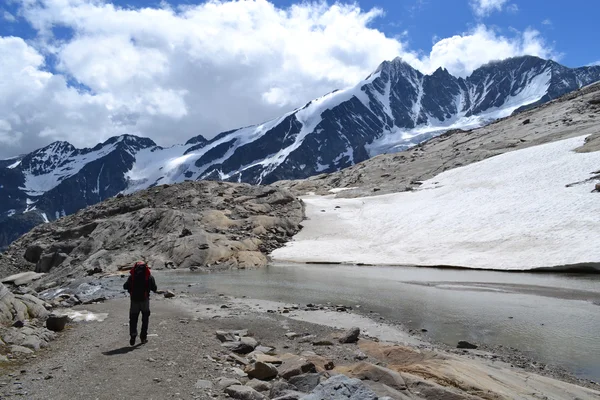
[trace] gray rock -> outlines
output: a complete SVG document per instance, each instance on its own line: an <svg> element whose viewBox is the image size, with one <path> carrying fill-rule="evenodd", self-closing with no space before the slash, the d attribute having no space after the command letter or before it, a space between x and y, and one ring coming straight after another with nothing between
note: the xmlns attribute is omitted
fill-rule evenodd
<svg viewBox="0 0 600 400"><path fill-rule="evenodd" d="M195 385L195 388L198 389L212 389L213 385L214 384L210 381L206 380L198 380Z"/></svg>
<svg viewBox="0 0 600 400"><path fill-rule="evenodd" d="M318 373L308 373L310 374L305 374L294 376L289 379L289 383L295 386L300 392L309 393L319 384L322 376L322 374Z"/></svg>
<svg viewBox="0 0 600 400"><path fill-rule="evenodd" d="M223 390L227 388L228 387L235 385L242 385L239 380L231 378L226 377L222 377L218 379L216 383L219 388Z"/></svg>
<svg viewBox="0 0 600 400"><path fill-rule="evenodd" d="M225 393L234 399L241 400L268 400L267 397L248 386L237 385L233 385L225 388Z"/></svg>
<svg viewBox="0 0 600 400"><path fill-rule="evenodd" d="M294 376L300 375L306 373L312 373L316 372L315 364L309 361L304 358L297 356L289 356L285 358L282 357L283 361L282 365L278 369L280 376L287 380Z"/></svg>
<svg viewBox="0 0 600 400"><path fill-rule="evenodd" d="M242 343L252 347L253 351L258 345L258 341L255 339L251 337L241 337L240 340Z"/></svg>
<svg viewBox="0 0 600 400"><path fill-rule="evenodd" d="M272 386L270 383L255 379L253 379L246 383L246 386L248 386L259 392L268 392L270 391Z"/></svg>
<svg viewBox="0 0 600 400"><path fill-rule="evenodd" d="M377 400L378 396L371 389L358 379L349 378L343 375L337 375L330 378L317 386L313 392L301 398L301 400L321 400L325 399L332 400Z"/></svg>
<svg viewBox="0 0 600 400"><path fill-rule="evenodd" d="M255 351L261 352L268 355L272 355L276 354L275 352L275 348L272 347L259 345L255 349Z"/></svg>
<svg viewBox="0 0 600 400"><path fill-rule="evenodd" d="M254 363L247 366L245 370L249 377L256 379L263 380L269 380L274 378L278 376L278 371L276 367L271 364L258 361Z"/></svg>
<svg viewBox="0 0 600 400"><path fill-rule="evenodd" d="M270 391L269 396L272 399L280 397L286 395L288 392L293 391L297 391L297 388L295 386L283 381L278 381L273 383Z"/></svg>
<svg viewBox="0 0 600 400"><path fill-rule="evenodd" d="M16 345L12 345L10 348L11 353L31 354L34 352L34 351L28 348L22 346Z"/></svg>
<svg viewBox="0 0 600 400"><path fill-rule="evenodd" d="M300 400L304 395L305 397L305 393L300 392L296 391L289 391L284 394L284 395L274 398L273 400Z"/></svg>
<svg viewBox="0 0 600 400"><path fill-rule="evenodd" d="M171 298L175 297L175 293L172 291L168 290L164 292L164 297L167 298Z"/></svg>
<svg viewBox="0 0 600 400"><path fill-rule="evenodd" d="M46 325L47 329L48 329L55 332L59 332L63 330L64 330L65 326L69 319L67 315L62 315L62 316L51 314L46 321Z"/></svg>
<svg viewBox="0 0 600 400"><path fill-rule="evenodd" d="M25 340L20 344L24 347L30 348L31 349L35 351L38 351L42 346L42 342L39 337L38 337L34 335L30 335L25 338ZM46 345L44 342L44 346Z"/></svg>
<svg viewBox="0 0 600 400"><path fill-rule="evenodd" d="M477 349L478 347L478 346L467 341L459 341L457 345L457 348L462 349Z"/></svg>
<svg viewBox="0 0 600 400"><path fill-rule="evenodd" d="M344 344L347 343L355 343L358 341L360 333L360 328L356 327L354 327L347 331L343 337L339 339L339 342Z"/></svg>
<svg viewBox="0 0 600 400"><path fill-rule="evenodd" d="M231 351L240 354L247 354L253 351L254 347L248 344L238 341L236 342L226 342L221 344L221 346L226 348Z"/></svg>
<svg viewBox="0 0 600 400"><path fill-rule="evenodd" d="M36 244L28 246L25 252L24 257L28 262L33 263L37 263L39 260L44 251L44 248Z"/></svg>
<svg viewBox="0 0 600 400"><path fill-rule="evenodd" d="M48 254L42 255L36 265L35 270L36 273L47 273L53 268L62 264L62 263L68 256L68 254L55 252L55 253Z"/></svg>
<svg viewBox="0 0 600 400"><path fill-rule="evenodd" d="M223 331L220 330L216 331L216 336L219 341L224 342L232 342L237 340L236 336L230 331Z"/></svg>
<svg viewBox="0 0 600 400"><path fill-rule="evenodd" d="M315 346L333 346L334 344L331 340L327 339L319 339L314 341L311 343Z"/></svg>

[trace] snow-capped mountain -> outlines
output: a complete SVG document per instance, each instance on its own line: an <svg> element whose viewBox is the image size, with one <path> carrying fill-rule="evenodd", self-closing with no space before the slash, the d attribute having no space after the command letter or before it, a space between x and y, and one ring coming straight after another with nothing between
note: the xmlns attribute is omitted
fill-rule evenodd
<svg viewBox="0 0 600 400"><path fill-rule="evenodd" d="M111 139L91 149L78 150L68 143L57 142L22 157L0 161L0 248L36 224L68 214L121 192L127 193L159 184L180 182L186 180L215 179L265 184L279 180L305 178L319 173L336 171L384 152L399 151L453 128L472 128L509 115L520 108L545 102L600 79L600 67L586 67L571 69L551 61L525 56L492 63L477 69L468 78L456 78L441 68L429 75L424 75L400 59L383 62L375 72L354 87L332 92L272 121L223 133L209 140L200 135L181 145L163 148L148 139L128 135Z"/></svg>

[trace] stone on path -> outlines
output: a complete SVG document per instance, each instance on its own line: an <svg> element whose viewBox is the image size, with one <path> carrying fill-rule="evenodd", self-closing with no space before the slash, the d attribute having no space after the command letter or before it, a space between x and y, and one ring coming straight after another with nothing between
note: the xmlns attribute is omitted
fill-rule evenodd
<svg viewBox="0 0 600 400"><path fill-rule="evenodd" d="M283 363L278 369L279 375L285 379L289 379L294 376L300 375L306 373L311 373L316 372L315 365L311 362L304 358L296 355L290 354L285 354L281 356Z"/></svg>
<svg viewBox="0 0 600 400"><path fill-rule="evenodd" d="M289 383L295 386L298 390L302 392L307 393L311 392L320 382L322 374L318 373L310 373L308 374L304 374L295 376L289 379Z"/></svg>
<svg viewBox="0 0 600 400"><path fill-rule="evenodd" d="M332 400L376 400L380 397L360 380L358 379L349 378L343 375L336 375L318 385L312 393L301 398L301 400L321 400L325 399Z"/></svg>
<svg viewBox="0 0 600 400"><path fill-rule="evenodd" d="M246 386L248 386L259 392L268 392L270 391L272 386L270 383L255 379L252 379L246 383Z"/></svg>
<svg viewBox="0 0 600 400"><path fill-rule="evenodd" d="M233 385L225 389L225 393L234 399L241 400L268 400L268 398L262 394L248 386L237 385Z"/></svg>
<svg viewBox="0 0 600 400"><path fill-rule="evenodd" d="M210 381L206 380L198 380L195 385L195 388L198 389L212 389L213 385L214 384Z"/></svg>
<svg viewBox="0 0 600 400"><path fill-rule="evenodd" d="M360 333L360 328L356 327L353 327L345 333L345 335L341 338L340 338L339 342L343 344L350 343L355 343L358 341Z"/></svg>
<svg viewBox="0 0 600 400"><path fill-rule="evenodd" d="M224 390L225 389L230 386L237 385L242 385L240 381L236 379L226 377L222 377L218 379L216 383L219 388Z"/></svg>
<svg viewBox="0 0 600 400"><path fill-rule="evenodd" d="M247 366L245 370L249 377L261 380L268 380L277 377L278 371L276 367L271 364L258 361L254 363Z"/></svg>

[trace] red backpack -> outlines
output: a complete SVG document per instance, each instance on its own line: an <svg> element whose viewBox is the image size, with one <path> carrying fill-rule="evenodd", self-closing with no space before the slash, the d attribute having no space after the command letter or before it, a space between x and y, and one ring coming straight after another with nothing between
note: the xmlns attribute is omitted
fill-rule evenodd
<svg viewBox="0 0 600 400"><path fill-rule="evenodd" d="M130 270L131 280L131 288L130 292L131 296L134 300L146 300L149 296L150 288L149 279L151 275L149 266L144 262L140 261L135 263L134 267Z"/></svg>

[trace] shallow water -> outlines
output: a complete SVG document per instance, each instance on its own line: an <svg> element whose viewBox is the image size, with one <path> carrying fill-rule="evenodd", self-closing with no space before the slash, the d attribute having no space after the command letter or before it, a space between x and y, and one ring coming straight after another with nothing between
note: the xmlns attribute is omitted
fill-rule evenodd
<svg viewBox="0 0 600 400"><path fill-rule="evenodd" d="M230 295L300 304L330 302L334 304L360 305L362 310L378 312L388 320L400 322L409 329L427 329L426 338L453 346L460 340L514 347L543 362L560 365L580 377L600 381L600 275L539 274L405 267L364 267L333 265L273 265L265 269L208 274L175 271L156 274L159 286L182 290L224 293ZM189 283L199 284L188 288Z"/></svg>

